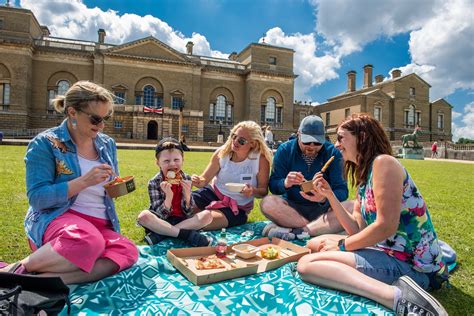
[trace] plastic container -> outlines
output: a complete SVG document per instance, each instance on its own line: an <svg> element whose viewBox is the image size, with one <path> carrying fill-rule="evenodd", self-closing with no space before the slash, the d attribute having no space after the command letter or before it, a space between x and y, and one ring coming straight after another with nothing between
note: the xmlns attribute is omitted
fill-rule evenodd
<svg viewBox="0 0 474 316"><path fill-rule="evenodd" d="M259 250L259 248L249 244L239 244L232 247L232 248L235 252L237 256L242 257L240 258L248 259L252 258L256 256Z"/></svg>
<svg viewBox="0 0 474 316"><path fill-rule="evenodd" d="M222 228L221 232L218 238L217 244L215 248L217 257L221 258L226 256L227 244L226 229L224 228Z"/></svg>

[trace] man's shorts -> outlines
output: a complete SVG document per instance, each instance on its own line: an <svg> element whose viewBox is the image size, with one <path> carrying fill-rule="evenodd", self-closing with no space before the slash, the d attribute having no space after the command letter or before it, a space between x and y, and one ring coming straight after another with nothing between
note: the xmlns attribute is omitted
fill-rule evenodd
<svg viewBox="0 0 474 316"><path fill-rule="evenodd" d="M314 202L311 204L304 204L289 200L285 200L288 204L291 207L296 210L296 211L310 222L311 222L315 220L328 211L330 205L327 200L324 204Z"/></svg>

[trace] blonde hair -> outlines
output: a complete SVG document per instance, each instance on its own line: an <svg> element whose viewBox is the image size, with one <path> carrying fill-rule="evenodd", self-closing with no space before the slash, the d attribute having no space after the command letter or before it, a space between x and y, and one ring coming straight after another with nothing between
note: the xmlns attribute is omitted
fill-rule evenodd
<svg viewBox="0 0 474 316"><path fill-rule="evenodd" d="M67 108L72 107L77 110L87 109L92 101L99 101L108 103L112 105L114 102L114 96L111 92L99 85L89 81L78 81L71 86L64 95L58 95L53 101L53 105L56 111L60 113L65 113L67 116ZM111 109L113 112L113 107Z"/></svg>
<svg viewBox="0 0 474 316"><path fill-rule="evenodd" d="M232 152L232 135L238 130L236 129L242 128L248 131L250 135L250 139L247 141L255 143L255 147L250 151L252 152L262 154L265 158L270 164L272 161L272 153L266 144L263 135L261 128L256 122L248 120L240 122L233 127L227 140L222 149L219 153L219 158L221 158L231 154Z"/></svg>

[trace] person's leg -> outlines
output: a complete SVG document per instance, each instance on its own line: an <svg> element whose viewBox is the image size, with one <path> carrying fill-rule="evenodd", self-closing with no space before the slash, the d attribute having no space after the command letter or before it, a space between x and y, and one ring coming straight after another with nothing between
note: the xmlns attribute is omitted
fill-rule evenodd
<svg viewBox="0 0 474 316"><path fill-rule="evenodd" d="M290 228L300 228L305 226L308 224L308 220L299 213L292 207L283 199L280 197L271 195L264 198L260 203L261 213L262 211L263 215L274 223L279 226Z"/></svg>
<svg viewBox="0 0 474 316"><path fill-rule="evenodd" d="M180 229L166 221L161 219L154 214L148 210L143 210L138 216L138 222L141 226L145 227L154 232L163 235L177 238Z"/></svg>
<svg viewBox="0 0 474 316"><path fill-rule="evenodd" d="M320 216L315 220L310 222L304 227L307 232L312 236L316 236L328 234L332 234L344 231L344 229L337 219L336 215L330 207L327 212ZM354 201L350 200L352 201L347 201L341 202L345 209L352 213L354 204Z"/></svg>
<svg viewBox="0 0 474 316"><path fill-rule="evenodd" d="M208 225L213 221L213 217L210 210L205 210L195 214L194 216L183 221L174 226L180 229L185 229L198 230Z"/></svg>
<svg viewBox="0 0 474 316"><path fill-rule="evenodd" d="M205 227L204 226L204 230L214 230L228 227L232 227L242 225L246 223L248 219L246 212L241 210L236 214L234 214L231 208L227 207L217 210L210 210L213 220L210 224Z"/></svg>

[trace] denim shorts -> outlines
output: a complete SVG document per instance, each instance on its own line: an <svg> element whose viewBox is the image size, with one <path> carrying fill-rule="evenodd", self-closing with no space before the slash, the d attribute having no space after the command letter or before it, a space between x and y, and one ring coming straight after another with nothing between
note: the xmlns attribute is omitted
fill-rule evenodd
<svg viewBox="0 0 474 316"><path fill-rule="evenodd" d="M204 210L211 202L215 201L219 201L218 197L210 186L205 187L192 192L192 196L194 201L196 205L200 210ZM213 211L220 211L226 218L228 222L228 227L232 227L244 224L247 222L247 213L241 209L236 216L230 207L225 207Z"/></svg>
<svg viewBox="0 0 474 316"><path fill-rule="evenodd" d="M353 251L355 258L357 270L370 277L390 285L404 275L408 276L424 289L428 289L429 283L429 279L428 274L414 270L411 264L397 259L385 253L384 251L372 248L364 249Z"/></svg>

